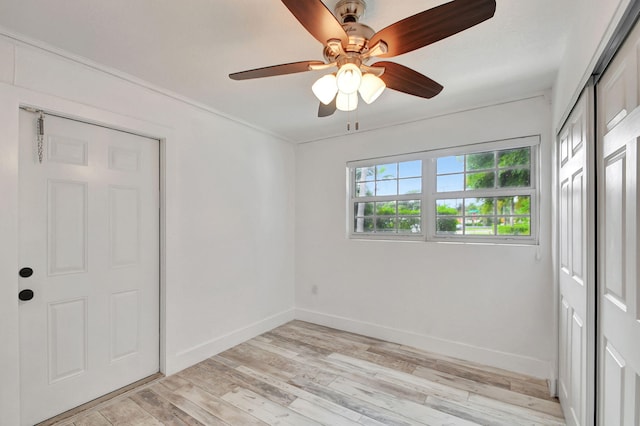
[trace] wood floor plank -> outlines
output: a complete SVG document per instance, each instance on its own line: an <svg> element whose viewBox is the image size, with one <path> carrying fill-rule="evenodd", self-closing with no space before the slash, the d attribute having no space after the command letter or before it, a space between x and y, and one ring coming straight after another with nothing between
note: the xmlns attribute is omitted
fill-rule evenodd
<svg viewBox="0 0 640 426"><path fill-rule="evenodd" d="M477 394L470 394L469 402L477 405L486 411L496 409L502 412L509 413L525 419L532 419L536 421L541 425L563 425L564 421L556 415L522 406L509 403Z"/></svg>
<svg viewBox="0 0 640 426"><path fill-rule="evenodd" d="M251 415L244 412L236 407L196 386L186 386L177 391L178 394L193 402L230 425L266 425L266 423Z"/></svg>
<svg viewBox="0 0 640 426"><path fill-rule="evenodd" d="M200 426L203 424L174 405L164 399L150 389L145 389L131 395L129 398L158 420L164 425L169 426Z"/></svg>
<svg viewBox="0 0 640 426"><path fill-rule="evenodd" d="M402 400L381 392L372 392L367 389L363 389L358 383L339 378L330 385L331 388L348 395L396 413L402 413L402 416L417 422L430 425L440 424L444 425L449 424L455 424L461 426L477 426L477 424L424 405L405 400Z"/></svg>
<svg viewBox="0 0 640 426"><path fill-rule="evenodd" d="M415 375L443 384L504 402L514 405L529 408L561 418L563 418L562 411L558 403L551 401L533 397L509 390L495 387L464 378L455 376L450 374L434 370L418 367L414 373Z"/></svg>
<svg viewBox="0 0 640 426"><path fill-rule="evenodd" d="M103 415L96 411L94 411L85 416L74 421L72 425L79 426L110 426L112 425Z"/></svg>
<svg viewBox="0 0 640 426"><path fill-rule="evenodd" d="M292 403L287 407L290 409L308 418L313 419L323 425L360 426L360 423L347 418L328 410L322 406L313 403L307 400L299 398ZM357 418L360 419L361 415Z"/></svg>
<svg viewBox="0 0 640 426"><path fill-rule="evenodd" d="M227 424L219 418L210 413L198 405L179 394L168 389L161 384L158 384L151 387L152 390L172 404L179 408L190 416L202 423L209 426L222 426ZM184 388L182 387L177 390Z"/></svg>
<svg viewBox="0 0 640 426"><path fill-rule="evenodd" d="M186 380L188 383L175 390L188 386L190 384L194 384L200 387L210 393L217 396L222 396L238 386L237 380L229 376L207 368L205 364L201 363L195 366L178 373L178 376Z"/></svg>
<svg viewBox="0 0 640 426"><path fill-rule="evenodd" d="M237 369L242 372L279 388L297 397L289 406L301 398L313 403L325 409L348 419L356 421L362 418L360 414L342 406L326 400L304 390L285 382L280 381L276 378L249 368L241 366Z"/></svg>
<svg viewBox="0 0 640 426"><path fill-rule="evenodd" d="M321 424L297 413L290 409L274 403L246 389L240 388L236 388L235 390L223 396L222 399L230 403L265 422L272 425L309 426L319 426Z"/></svg>
<svg viewBox="0 0 640 426"><path fill-rule="evenodd" d="M144 410L129 398L120 400L116 403L103 408L100 410L100 414L113 425L129 425L162 426L162 423L160 422Z"/></svg>
<svg viewBox="0 0 640 426"><path fill-rule="evenodd" d="M178 373L142 387L61 420L56 426L158 425L264 425L393 426L424 425L565 426L558 399L549 397L547 381L398 344L301 321L292 321L207 359Z"/></svg>
<svg viewBox="0 0 640 426"><path fill-rule="evenodd" d="M358 399L340 392L338 390L300 379L294 379L290 382L306 391L345 407L361 414L365 417L375 420L383 424L393 426L407 426L413 424L410 420L405 418L400 414L387 410L383 408Z"/></svg>
<svg viewBox="0 0 640 426"><path fill-rule="evenodd" d="M295 400L295 396L272 385L256 379L237 370L238 367L232 369L225 365L218 362L219 358L218 356L205 360L201 364L217 372L218 375L232 379L236 385L250 390L277 404L286 406ZM263 369L265 366L261 366L262 371L270 373L271 369Z"/></svg>

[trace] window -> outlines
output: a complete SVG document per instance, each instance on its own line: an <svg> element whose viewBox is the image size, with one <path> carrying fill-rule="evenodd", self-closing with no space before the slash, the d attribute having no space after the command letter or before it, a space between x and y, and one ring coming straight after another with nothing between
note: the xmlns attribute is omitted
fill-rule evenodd
<svg viewBox="0 0 640 426"><path fill-rule="evenodd" d="M436 161L436 235L499 236L531 236L531 201L533 194L531 190L531 146L510 149L480 152L472 154L438 157Z"/></svg>
<svg viewBox="0 0 640 426"><path fill-rule="evenodd" d="M362 167L356 167L353 171L353 186L352 190L355 195L353 203L354 220L353 231L360 234L366 233L371 234L379 233L388 234L421 234L422 211L421 207L422 181L422 159L402 162L392 162Z"/></svg>
<svg viewBox="0 0 640 426"><path fill-rule="evenodd" d="M536 227L537 222L536 162L539 136L517 139L373 160L350 163L350 232L352 236L366 238L414 239L490 242L518 242L533 243L537 240Z"/></svg>

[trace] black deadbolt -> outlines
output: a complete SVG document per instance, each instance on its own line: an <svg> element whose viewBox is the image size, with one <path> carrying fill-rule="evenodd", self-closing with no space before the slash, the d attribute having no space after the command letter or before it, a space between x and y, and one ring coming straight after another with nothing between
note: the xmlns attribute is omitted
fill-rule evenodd
<svg viewBox="0 0 640 426"><path fill-rule="evenodd" d="M21 301L27 301L31 300L34 296L34 292L33 291L29 289L25 289L25 290L20 291L18 296Z"/></svg>
<svg viewBox="0 0 640 426"><path fill-rule="evenodd" d="M19 270L19 273L20 277L27 278L33 275L33 269L28 267L24 267Z"/></svg>

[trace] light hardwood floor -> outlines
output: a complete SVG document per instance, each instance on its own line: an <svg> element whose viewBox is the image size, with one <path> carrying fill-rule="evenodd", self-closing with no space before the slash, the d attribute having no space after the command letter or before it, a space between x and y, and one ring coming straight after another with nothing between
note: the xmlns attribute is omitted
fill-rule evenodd
<svg viewBox="0 0 640 426"><path fill-rule="evenodd" d="M55 424L67 426L110 425L336 425L565 425L558 400L549 397L546 382L518 374L437 355L412 348L299 321L293 321L206 360L175 375L150 383Z"/></svg>

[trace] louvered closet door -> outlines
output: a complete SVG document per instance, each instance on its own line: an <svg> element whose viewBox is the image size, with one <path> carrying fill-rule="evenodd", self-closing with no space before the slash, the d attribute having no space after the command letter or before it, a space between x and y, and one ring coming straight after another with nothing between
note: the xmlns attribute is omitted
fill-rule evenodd
<svg viewBox="0 0 640 426"><path fill-rule="evenodd" d="M599 349L599 420L602 425L640 426L640 298L638 268L639 259L638 178L638 139L640 135L640 109L638 105L640 37L640 27L636 27L619 51L598 85L598 125L599 131L598 148L599 179L598 194L598 219L599 320L600 324Z"/></svg>
<svg viewBox="0 0 640 426"><path fill-rule="evenodd" d="M37 161L35 114L20 111L19 226L20 238L19 257L22 267L30 267L34 274L19 278L21 290L33 290L33 299L20 302L21 423L29 426L157 372L159 367L159 246L158 141L70 120L47 116L43 163Z"/></svg>
<svg viewBox="0 0 640 426"><path fill-rule="evenodd" d="M558 216L557 233L559 241L558 253L560 301L559 324L559 374L558 391L565 416L568 425L593 425L594 400L595 340L594 311L595 299L593 263L587 259L593 259L593 247L588 245L593 233L593 215L592 174L589 166L592 161L592 132L590 128L591 94L586 88L558 137L556 156L558 163Z"/></svg>

